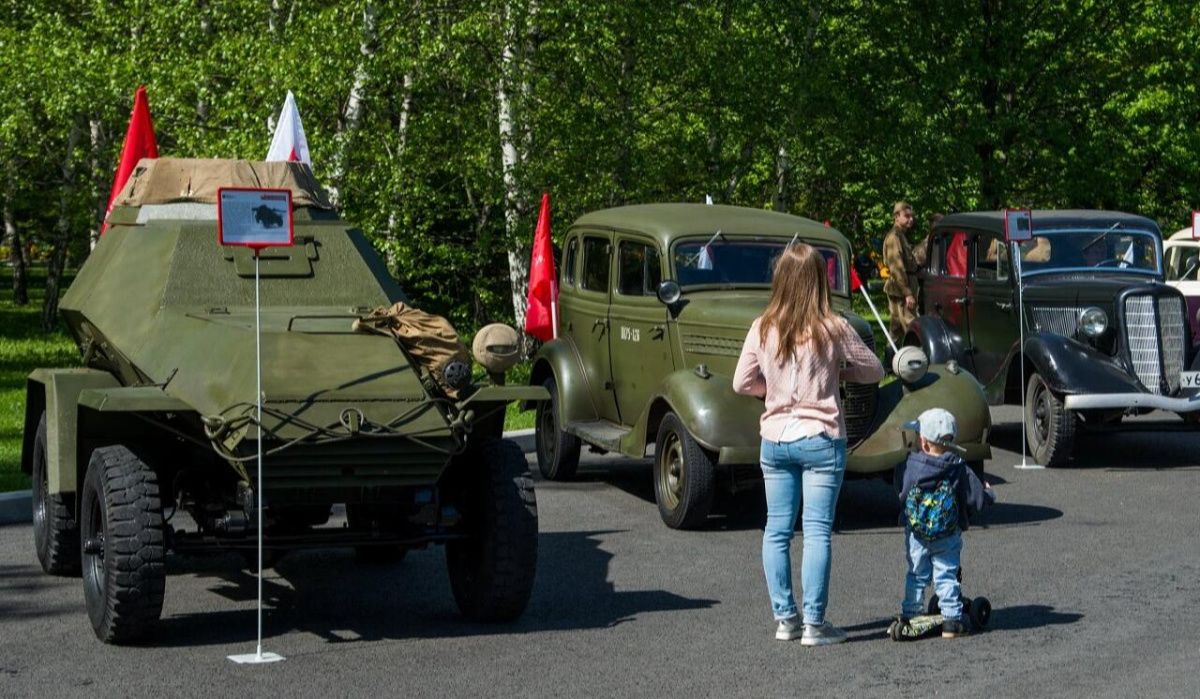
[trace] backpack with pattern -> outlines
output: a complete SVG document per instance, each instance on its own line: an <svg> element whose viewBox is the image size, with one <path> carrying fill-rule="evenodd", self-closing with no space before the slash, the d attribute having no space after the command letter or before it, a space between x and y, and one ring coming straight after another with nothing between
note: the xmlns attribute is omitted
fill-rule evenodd
<svg viewBox="0 0 1200 699"><path fill-rule="evenodd" d="M923 541L930 542L950 536L958 529L958 507L956 494L950 479L942 479L934 489L923 489L915 485L908 492L905 503L905 515L909 529Z"/></svg>

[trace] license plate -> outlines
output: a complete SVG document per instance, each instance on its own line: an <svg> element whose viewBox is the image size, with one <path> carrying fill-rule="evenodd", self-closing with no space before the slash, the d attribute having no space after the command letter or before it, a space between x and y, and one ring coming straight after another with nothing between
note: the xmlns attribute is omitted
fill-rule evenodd
<svg viewBox="0 0 1200 699"><path fill-rule="evenodd" d="M1200 388L1200 371L1183 371L1180 375L1180 384L1182 388Z"/></svg>

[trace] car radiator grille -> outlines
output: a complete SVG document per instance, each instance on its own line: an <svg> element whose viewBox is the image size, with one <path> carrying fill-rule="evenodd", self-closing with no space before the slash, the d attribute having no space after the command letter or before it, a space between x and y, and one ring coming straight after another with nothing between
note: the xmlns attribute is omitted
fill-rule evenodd
<svg viewBox="0 0 1200 699"><path fill-rule="evenodd" d="M1173 394L1179 389L1180 374L1184 366L1185 340L1184 317L1181 300L1176 297L1165 297L1157 298L1147 295L1128 296L1125 301L1125 333L1131 361L1138 379L1147 390L1156 394L1162 394L1164 381L1169 392Z"/></svg>
<svg viewBox="0 0 1200 699"><path fill-rule="evenodd" d="M847 433L846 436L848 445L853 446L867 437L875 421L878 395L878 383L864 384L844 382L841 388L842 411ZM859 336L874 351L874 334L869 330Z"/></svg>
<svg viewBox="0 0 1200 699"><path fill-rule="evenodd" d="M1038 331L1049 332L1068 337L1074 336L1077 329L1078 317L1083 309L1076 307L1032 307L1030 311L1034 327Z"/></svg>

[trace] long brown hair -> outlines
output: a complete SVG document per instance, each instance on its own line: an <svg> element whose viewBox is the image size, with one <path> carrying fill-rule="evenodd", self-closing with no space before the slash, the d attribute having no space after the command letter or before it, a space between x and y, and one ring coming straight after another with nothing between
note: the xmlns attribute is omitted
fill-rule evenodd
<svg viewBox="0 0 1200 699"><path fill-rule="evenodd" d="M831 330L830 324L836 316L831 306L825 258L816 248L804 243L795 243L785 248L774 263L771 297L760 321L760 342L765 345L772 328L776 331L778 339L777 361L782 365L793 355L800 344L809 343L821 355L830 343Z"/></svg>

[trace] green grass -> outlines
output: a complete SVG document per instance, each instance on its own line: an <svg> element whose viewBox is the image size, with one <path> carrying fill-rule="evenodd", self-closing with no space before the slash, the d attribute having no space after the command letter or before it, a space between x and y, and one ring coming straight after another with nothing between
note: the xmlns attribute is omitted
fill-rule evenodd
<svg viewBox="0 0 1200 699"><path fill-rule="evenodd" d="M44 267L30 270L30 304L19 307L12 302L12 269L5 265L0 267L0 492L29 488L29 478L19 470L24 422L26 377L34 368L70 366L78 363L78 353L74 344L61 328L50 334L43 333L40 326L40 314L45 276Z"/></svg>

